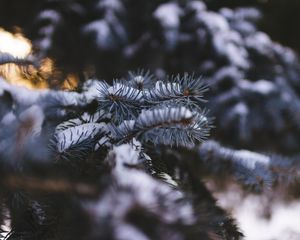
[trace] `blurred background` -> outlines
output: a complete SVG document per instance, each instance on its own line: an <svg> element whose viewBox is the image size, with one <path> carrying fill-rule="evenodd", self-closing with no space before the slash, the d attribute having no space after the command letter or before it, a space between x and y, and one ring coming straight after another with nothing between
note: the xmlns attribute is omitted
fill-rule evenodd
<svg viewBox="0 0 300 240"><path fill-rule="evenodd" d="M300 80L300 66L298 58L300 51L300 0L217 0L193 1L190 5L184 1L116 1L84 1L0 0L0 50L21 58L31 56L39 62L38 70L28 69L39 77L31 78L14 71L2 69L1 73L16 84L30 88L79 89L88 77L104 78L108 81L126 75L128 71L142 68L151 70L156 76L161 77L174 73L193 72L204 77L212 89L208 96L212 116L216 118L212 137L225 145L236 148L288 156L299 160L300 152L300 110L299 106ZM294 187L288 192L283 188L258 194L247 194L234 183L222 188L214 182L208 181L207 186L212 189L220 205L233 214L248 240L300 240L300 217L299 186ZM183 7L182 14L173 3ZM238 91L238 97L232 95L233 91ZM177 16L181 15L179 24Z"/></svg>
<svg viewBox="0 0 300 240"><path fill-rule="evenodd" d="M232 8L244 6L254 6L261 10L263 14L263 17L259 24L259 28L263 31L268 33L271 37L273 39L283 44L284 45L289 46L296 50L299 54L300 48L300 30L296 27L300 20L299 12L300 10L300 2L296 0L256 0L243 0L245 1L237 0L229 0L219 1L207 0L207 5L214 9L218 9L226 6Z"/></svg>

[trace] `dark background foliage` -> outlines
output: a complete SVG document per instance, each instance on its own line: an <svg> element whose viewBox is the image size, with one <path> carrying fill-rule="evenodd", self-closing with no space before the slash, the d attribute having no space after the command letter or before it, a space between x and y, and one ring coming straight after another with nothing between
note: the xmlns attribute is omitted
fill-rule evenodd
<svg viewBox="0 0 300 240"><path fill-rule="evenodd" d="M263 18L259 24L260 29L266 32L270 35L272 39L278 41L284 45L289 46L296 50L300 53L300 32L299 28L291 27L295 24L300 22L300 18L299 14L300 8L300 2L296 0L246 0L242 1L238 0L226 0L222 1L210 0L206 0L206 4L213 9L218 9L222 7L229 7L231 8L245 6L255 6L262 10L263 14Z"/></svg>
<svg viewBox="0 0 300 240"><path fill-rule="evenodd" d="M252 6L250 7L256 7L262 11L262 18L258 23L259 29L267 33L272 39L281 43L294 49L299 53L300 51L300 28L296 27L296 23L300 22L300 2L296 0L226 0L222 1L212 0L206 0L205 2L210 10L217 10L226 7L232 8ZM76 3L76 1L49 1L29 0L25 2L18 0L2 0L0 3L0 26L9 31L16 32L21 30L31 39L37 38L35 30L38 26L35 24L37 15L41 8L51 7L58 3L67 7L72 2ZM69 59L75 58L87 59L80 53L75 53L71 50L73 46L80 44L79 40L68 37L64 40L69 44L65 44L60 41L66 52L64 56L62 53L52 52L52 55L56 57L59 64L63 66L65 71L68 71L80 73L80 70L84 68L83 64L96 63L100 59L94 56L86 62L82 63L78 63L74 62L71 66L66 64L64 61L66 57ZM124 75L128 69L135 69L138 67L152 68L149 64L142 64L141 57L134 60L128 66L121 68L122 64L118 63L118 70L109 68L111 62L118 62L118 56L112 59L108 57L106 62L100 61L98 65L105 65L97 71L97 75L106 78L110 78ZM132 19L135 35L133 38L139 36L139 29L151 27L148 23L144 25L148 20L146 15L143 22L139 21L135 21L135 14L148 8L150 12L155 10L150 7L156 5L154 0L151 5L146 2L142 3L139 1L132 0L127 1L132 8ZM71 9L69 14L67 10L65 13L69 18L68 27L77 25L76 9ZM88 52L88 56L93 56L95 52L92 46L90 50L88 45L83 46ZM89 16L84 21L88 22L95 17L89 11ZM93 5L93 1L86 1L86 5ZM175 68L170 70L172 73L176 72ZM190 71L185 68L180 71ZM164 3L168 1L156 1ZM104 58L108 56L104 54Z"/></svg>
<svg viewBox="0 0 300 240"><path fill-rule="evenodd" d="M299 13L300 9L300 2L297 0L227 0L220 1L214 0L205 0L206 3L209 8L216 10L223 7L228 7L232 8L244 6L255 6L263 11L263 17L259 24L260 29L269 34L274 40L278 41L284 45L289 46L296 50L300 53L300 28L294 27L296 23L300 22L300 17ZM38 11L43 4L43 1L37 0L29 0L25 1L15 0L2 0L0 3L0 15L1 13L0 25L10 31L17 31L13 26L18 26L23 29L29 29ZM8 16L14 16L12 17L6 17Z"/></svg>
<svg viewBox="0 0 300 240"><path fill-rule="evenodd" d="M1 175L0 225L8 211L12 219L12 229L9 239L63 239L101 239L123 239L119 233L129 234L128 224L137 231L130 239L140 239L138 234L145 234L151 239L196 239L240 239L242 235L232 218L217 205L211 193L203 183L203 179L210 178L235 180L248 190L266 194L271 187L284 186L292 198L297 196L299 179L300 113L300 62L294 50L300 51L298 21L300 4L296 1L204 1L174 0L148 0L52 0L29 1L3 0L0 4L0 26L11 32L21 32L32 41L33 55L22 61L4 53L0 53L1 65L16 64L27 77L31 74L28 64L37 68L45 58L53 59L60 76L47 79L51 89L44 92L22 89L0 80L0 170ZM57 91L62 81L70 72L79 78L78 92ZM202 108L209 108L208 117L213 116L215 128L211 131L210 140L196 146L192 149L180 148L194 146L194 140L201 140L209 134L210 122ZM143 146L134 150L129 145L113 148L119 144L130 142L135 136ZM179 210L192 208L196 218ZM152 195L148 203L140 193ZM201 81L208 85L210 90L205 92ZM123 208L122 214L118 215L115 208ZM171 74L181 74L181 77L166 77ZM147 70L128 73L139 68ZM153 225L154 231L149 231L148 225ZM124 147L128 154L123 157ZM203 94L208 102L203 101Z"/></svg>

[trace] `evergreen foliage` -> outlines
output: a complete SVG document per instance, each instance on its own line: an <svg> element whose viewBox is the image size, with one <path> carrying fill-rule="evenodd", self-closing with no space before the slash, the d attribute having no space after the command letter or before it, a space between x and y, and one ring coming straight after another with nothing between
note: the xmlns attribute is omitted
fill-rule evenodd
<svg viewBox="0 0 300 240"><path fill-rule="evenodd" d="M64 71L62 77L70 73L77 73L82 81L86 80L85 76L94 76L99 79L103 78L112 83L111 79L123 77L129 69L145 68L161 79L166 79L168 75L187 72L194 73L196 77L201 76L210 87L208 106L219 130L212 133L217 140L236 147L264 151L274 151L285 154L297 153L300 140L297 130L298 110L300 64L297 55L292 50L273 41L268 35L257 28L257 23L263 16L256 8L243 7L232 9L222 7L228 2L207 1L207 5L202 1L147 1L143 3L137 0L124 1L120 0L109 1L97 0L80 1L50 0L37 1L31 0L35 5L31 9L30 18L24 20L22 13L11 14L10 21L0 18L0 22L8 29L15 25L21 26L23 31L34 43L34 56L37 62L45 57L50 57L54 59L58 67ZM274 91L262 93L247 90L256 86L270 88L277 88L280 100L262 95L275 94ZM57 86L59 80L49 76L50 86ZM241 126L250 122L252 127L248 130ZM237 6L236 1L228 1L229 6ZM275 124L266 126L260 122L267 123L272 122ZM4 2L9 10L12 3ZM229 102L220 104L223 97ZM249 1L248 4L258 4L257 1ZM262 137L257 142L256 133ZM260 104L256 103L258 93ZM274 103L277 108L269 108ZM241 84L240 79L248 80ZM287 93L292 99L284 97ZM257 112L265 113L261 117ZM273 1L276 6L280 1Z"/></svg>
<svg viewBox="0 0 300 240"><path fill-rule="evenodd" d="M223 181L234 179L248 191L262 194L283 186L288 191L299 184L299 170L300 62L295 52L271 40L268 35L258 30L256 24L262 14L255 8L222 9L210 10L203 1L89 0L85 1L31 0L28 6L35 2L26 21L22 22L23 14L16 14L9 20L0 16L0 24L7 28L18 25L33 42L34 50L30 57L22 59L0 52L0 67L13 65L20 69L29 79L33 78L31 68L35 69L38 76L44 76L40 67L43 59L50 57L64 73L61 77L70 73L78 75L81 81L77 91L58 90L62 80L49 76L48 81L53 89L31 90L7 83L4 67L0 84L0 227L10 221L11 230L4 239L11 240L106 239L111 240L182 239L242 239L243 235L227 212L219 207L204 183L208 177ZM129 72L124 78L127 71L141 67L148 69Z"/></svg>
<svg viewBox="0 0 300 240"><path fill-rule="evenodd" d="M12 134L5 133L1 138L1 164L2 174L1 185L5 192L5 200L1 209L9 212L12 223L12 230L7 239L75 239L124 239L141 239L141 237L153 239L165 239L169 234L172 238L195 239L201 237L208 239L221 239L225 236L238 239L241 235L230 218L214 204L213 199L200 181L198 181L199 189L186 189L180 186L180 179L172 180L172 175L166 180L168 173L157 168L151 157L157 155L162 149L172 147L192 147L206 138L210 127L209 121L201 107L204 88L200 79L187 76L161 81L152 78L153 86L142 90L133 87L134 81L147 79L147 75L131 75L127 81L117 81L111 86L101 80L90 85L90 89L97 89L97 94L92 95L88 101L81 101L91 91L89 88L80 94L47 90L40 92L29 90L16 91L15 87L2 82L2 88L19 111L8 108L1 121L1 127ZM85 112L76 118L71 118L73 113L65 112L70 106L75 107L77 102L73 100L80 101ZM89 104L93 99L98 100L98 106L93 111ZM206 199L198 196L202 190L207 195ZM204 207L206 204L214 211L215 215ZM15 125L11 124L6 118L14 119ZM16 203L21 209L28 209L21 212L15 207ZM150 223L155 230L146 230ZM73 229L80 227L79 232L67 231ZM25 104L24 97L32 97ZM57 110L64 112L59 118ZM68 205L68 212L61 210ZM107 231L95 231L100 228ZM60 206L56 211L55 206ZM211 216L207 218L203 214ZM23 101L18 102L21 97Z"/></svg>

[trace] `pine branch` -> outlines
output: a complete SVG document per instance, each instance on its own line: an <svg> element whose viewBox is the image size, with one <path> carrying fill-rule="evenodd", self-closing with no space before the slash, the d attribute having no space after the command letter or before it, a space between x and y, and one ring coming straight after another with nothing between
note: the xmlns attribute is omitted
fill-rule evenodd
<svg viewBox="0 0 300 240"><path fill-rule="evenodd" d="M99 110L107 111L112 114L112 121L120 123L124 120L129 119L135 116L137 111L138 106L142 103L143 99L141 91L132 87L125 85L121 83L115 82L113 86L109 86L107 83L103 82L99 84L99 96L98 100L100 105Z"/></svg>
<svg viewBox="0 0 300 240"><path fill-rule="evenodd" d="M223 147L215 141L206 141L198 148L198 156L204 162L207 169L215 174L231 174L244 185L256 191L262 191L267 190L278 185L290 185L296 182L299 182L300 172L299 165L294 161L290 159L281 157L274 155L269 155L261 154L245 150L236 150Z"/></svg>
<svg viewBox="0 0 300 240"><path fill-rule="evenodd" d="M96 142L98 142L101 137L106 133L106 127L104 123L86 123L78 126L74 126L61 131L57 131L55 135L54 146L60 157L68 160L73 158L78 159L82 159L90 153L94 151Z"/></svg>
<svg viewBox="0 0 300 240"><path fill-rule="evenodd" d="M8 53L2 52L0 52L0 66L2 65L9 64L13 64L22 67L30 65L35 65L35 62L32 60L28 58L21 58L15 57L12 55Z"/></svg>
<svg viewBox="0 0 300 240"><path fill-rule="evenodd" d="M103 111L98 111L93 114L90 114L86 112L77 118L71 119L67 121L63 122L56 126L56 132L60 132L69 128L82 125L82 124L91 123L99 123L109 117L110 116Z"/></svg>
<svg viewBox="0 0 300 240"><path fill-rule="evenodd" d="M17 192L8 197L4 189L0 190L0 196L4 195L12 220L13 232L9 239L133 239L163 239L167 237L177 239L237 239L241 237L231 220L221 209L215 207L215 202L203 188L201 171L206 167L220 179L227 172L240 180L243 184L260 190L270 186L297 181L299 174L297 162L277 156L227 148L214 142L203 143L199 148L201 161L185 156L179 164L170 163L172 159L162 159L166 166L159 174L182 181L174 188L155 180L145 173L139 164L143 152L133 153L118 144L139 140L147 153L161 154L161 149L175 150L168 146L190 147L208 134L209 121L202 109L204 88L198 77L186 76L164 79L171 72L197 71L196 76L203 75L211 87L210 108L218 126L214 137L235 147L290 152L299 152L299 85L300 62L294 52L272 41L268 35L258 30L255 23L261 15L257 10L241 8L234 10L226 8L215 11L201 1L143 1L105 0L95 1L41 0L31 16L21 12L0 14L5 23L12 26L19 22L25 34L32 37L35 53L38 58L49 57L55 59L65 72L92 75L107 79L124 74L127 69L142 66L150 67L160 81L145 72L130 73L126 81L116 81L109 85L103 82L92 81L84 86L82 93L52 91L36 92L8 86L0 81L0 94L4 92L3 114L0 121L0 173L8 171L7 164L18 173L40 172L48 174L56 180L57 173L52 173L51 168L58 163L47 156L47 164L43 164L37 144L32 144L25 134L19 143L13 140L19 125L20 116L36 104L46 118L39 121L40 137L48 140L58 123L54 153L59 153L67 160L61 168L62 174L76 176L76 183L89 179L95 183L104 182L103 194L92 200L81 196L72 187L58 191L64 197L53 197L54 190L45 191L46 199L28 193L24 177L18 181L24 191L25 199ZM27 154L16 151L13 155L10 148L20 143L29 145ZM27 68L27 63L6 57L2 63ZM110 162L107 167L103 156L98 153L107 147L112 150ZM109 124L110 133L90 126ZM72 160L79 160L83 164L74 168ZM23 15L28 19L36 18L36 22L21 21ZM5 5L13 6L12 1L5 0ZM147 161L153 163L157 160L151 156ZM96 117L104 112L105 117ZM182 188L185 183L191 188ZM43 188L34 181L34 185ZM50 184L62 184L54 181ZM16 186L7 186L15 190Z"/></svg>
<svg viewBox="0 0 300 240"><path fill-rule="evenodd" d="M136 89L142 90L149 89L154 86L155 80L154 75L149 72L151 71L140 70L136 70L138 71L129 71L127 83L130 86ZM125 83L126 85L126 82Z"/></svg>
<svg viewBox="0 0 300 240"><path fill-rule="evenodd" d="M112 138L118 142L125 142L130 140L135 137L142 142L150 142L156 145L162 145L190 147L194 146L194 141L202 141L207 137L209 129L209 120L202 114L198 113L194 114L188 109L184 107L172 107L168 108L159 107L144 111L135 119L137 120L126 121L117 127L110 126L110 130L112 133Z"/></svg>
<svg viewBox="0 0 300 240"><path fill-rule="evenodd" d="M64 194L69 193L67 194L73 193L77 194L81 196L90 197L95 197L99 191L95 185L80 182L76 182L66 179L62 179L52 178L46 179L38 177L26 176L15 175L11 174L13 175L8 175L1 179L1 183L2 187L11 191L17 191L22 190L30 192L36 192L50 194Z"/></svg>
<svg viewBox="0 0 300 240"><path fill-rule="evenodd" d="M185 74L182 78L180 75L178 75L170 80L164 81L157 81L154 88L150 89L149 91L145 91L145 100L150 103L155 104L166 102L174 102L178 104L181 104L188 107L199 108L199 105L205 101L203 98L203 94L208 90L207 87L200 78L196 78L192 75Z"/></svg>

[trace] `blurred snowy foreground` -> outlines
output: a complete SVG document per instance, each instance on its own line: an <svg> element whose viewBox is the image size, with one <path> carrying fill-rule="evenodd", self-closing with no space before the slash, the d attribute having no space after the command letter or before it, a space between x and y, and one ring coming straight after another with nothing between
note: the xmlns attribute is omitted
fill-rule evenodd
<svg viewBox="0 0 300 240"><path fill-rule="evenodd" d="M300 202L296 200L288 202L277 200L274 199L265 195L255 195L247 194L246 196L235 186L231 186L225 191L218 192L214 195L217 197L219 205L231 212L233 216L237 221L240 228L245 235L245 240L300 240L300 229L299 225L300 213Z"/></svg>

